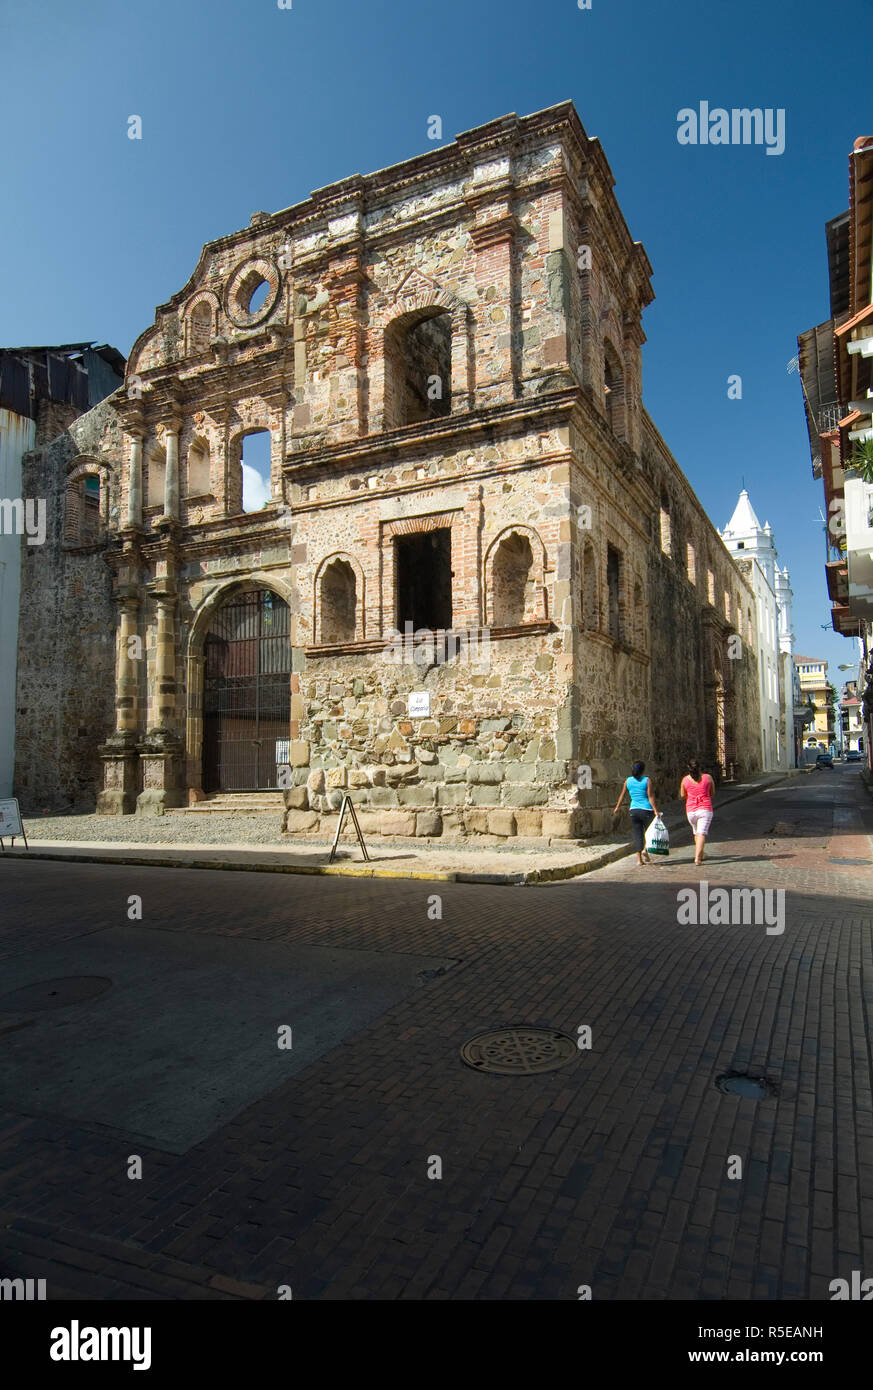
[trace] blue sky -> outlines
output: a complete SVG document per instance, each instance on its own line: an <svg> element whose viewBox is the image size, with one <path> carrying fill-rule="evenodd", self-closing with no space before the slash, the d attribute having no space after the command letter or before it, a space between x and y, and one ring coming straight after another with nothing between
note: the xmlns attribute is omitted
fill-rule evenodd
<svg viewBox="0 0 873 1390"><path fill-rule="evenodd" d="M769 519L794 584L797 650L839 663L852 660L855 645L828 631L820 484L812 480L798 377L787 372L798 332L829 317L824 222L847 207L847 162L853 139L873 128L869 88L845 78L834 56L869 10L868 0L734 0L729 5L680 0L593 0L589 11L567 0L298 0L282 11L275 0L160 0L123 5L105 0L0 0L4 190L0 237L4 345L96 339L126 352L161 304L187 281L204 242L245 225L254 210L275 211L348 174L378 169L427 149L427 117L440 114L446 139L509 111L525 114L571 97L589 134L599 136L616 178L616 191L633 236L644 243L654 268L655 301L643 317L645 403L716 525L725 526L744 479L761 521ZM703 100L714 106L785 108L786 150L769 157L761 147L679 146L676 113ZM131 114L143 117L143 140L126 138ZM727 399L728 376L742 376L742 400Z"/></svg>

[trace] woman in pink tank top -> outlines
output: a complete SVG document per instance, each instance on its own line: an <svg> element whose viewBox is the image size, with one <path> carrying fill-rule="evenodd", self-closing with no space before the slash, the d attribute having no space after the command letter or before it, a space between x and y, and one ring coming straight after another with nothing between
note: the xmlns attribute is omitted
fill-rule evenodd
<svg viewBox="0 0 873 1390"><path fill-rule="evenodd" d="M693 832L695 844L695 865L703 864L705 842L713 817L713 804L714 782L710 775L702 772L698 760L688 763L688 773L683 779L680 786L680 796L686 801L686 815Z"/></svg>

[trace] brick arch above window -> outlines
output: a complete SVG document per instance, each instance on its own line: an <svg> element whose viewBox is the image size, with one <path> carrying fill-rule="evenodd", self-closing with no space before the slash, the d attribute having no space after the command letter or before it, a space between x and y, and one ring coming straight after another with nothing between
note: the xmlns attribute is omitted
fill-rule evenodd
<svg viewBox="0 0 873 1390"><path fill-rule="evenodd" d="M413 270L404 276L392 291L379 293L374 297L370 322L383 331L391 321L408 315L415 316L424 311L444 310L452 314L453 322L465 323L468 310L466 302L417 270Z"/></svg>
<svg viewBox="0 0 873 1390"><path fill-rule="evenodd" d="M433 531L451 527L458 515L454 510L446 512L393 520L383 523L383 535L388 538L398 535L406 535L421 532Z"/></svg>
<svg viewBox="0 0 873 1390"><path fill-rule="evenodd" d="M451 412L467 411L472 404L474 376L469 304L416 270L405 276L393 290L375 289L369 302L369 352L374 368L372 379L377 412L386 410L386 335L388 339L388 359L391 359L391 337L417 327L427 319L445 315L450 319L451 332L450 351L450 382L445 394L451 403ZM389 398L388 413L391 421L391 403Z"/></svg>

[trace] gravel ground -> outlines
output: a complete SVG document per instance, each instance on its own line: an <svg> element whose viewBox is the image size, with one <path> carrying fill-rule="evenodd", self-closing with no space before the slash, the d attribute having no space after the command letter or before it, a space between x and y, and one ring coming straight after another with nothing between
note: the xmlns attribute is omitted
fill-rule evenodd
<svg viewBox="0 0 873 1390"><path fill-rule="evenodd" d="M46 816L24 818L24 827L29 840L99 841L116 843L135 842L165 845L176 843L224 844L233 843L276 845L283 844L280 815L244 814L196 814L170 815L160 817L76 815Z"/></svg>
<svg viewBox="0 0 873 1390"><path fill-rule="evenodd" d="M50 841L125 843L226 845L239 844L274 847L294 845L301 848L332 845L333 836L284 838L281 833L279 814L244 814L193 813L165 815L161 817L76 815L25 817L23 823L29 842ZM541 845L531 841L508 843L488 837L477 837L475 841L413 842L424 852L428 847L463 854L476 854L487 848L489 853L512 854L555 854L555 846ZM340 846L346 849L356 844L352 828L347 823ZM567 842L563 849L576 851L585 848L580 842ZM376 837L376 843L388 845L391 841Z"/></svg>

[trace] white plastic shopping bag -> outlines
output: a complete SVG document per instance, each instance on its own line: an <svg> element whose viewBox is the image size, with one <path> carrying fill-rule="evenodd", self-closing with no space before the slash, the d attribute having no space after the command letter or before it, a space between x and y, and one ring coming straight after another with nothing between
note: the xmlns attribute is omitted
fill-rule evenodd
<svg viewBox="0 0 873 1390"><path fill-rule="evenodd" d="M669 852L669 834L666 826L661 816L656 816L647 829L645 837L646 850L649 854L667 856Z"/></svg>

